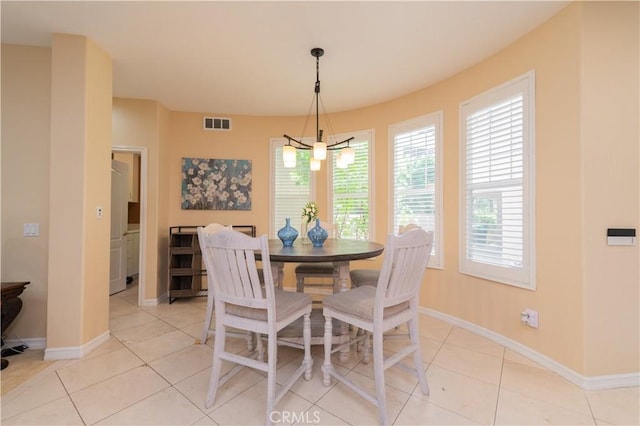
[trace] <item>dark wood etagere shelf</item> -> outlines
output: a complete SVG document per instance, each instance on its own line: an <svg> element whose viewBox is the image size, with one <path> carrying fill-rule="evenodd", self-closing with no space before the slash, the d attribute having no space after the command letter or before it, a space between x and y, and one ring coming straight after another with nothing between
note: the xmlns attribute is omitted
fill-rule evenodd
<svg viewBox="0 0 640 426"><path fill-rule="evenodd" d="M169 286L169 303L173 303L177 298L207 296L207 289L202 287L202 278L206 273L206 269L202 262L202 258L198 239L197 230L198 226L173 226L169 228L169 274L168 278ZM233 229L251 236L255 237L256 233L256 229L254 225L232 225Z"/></svg>

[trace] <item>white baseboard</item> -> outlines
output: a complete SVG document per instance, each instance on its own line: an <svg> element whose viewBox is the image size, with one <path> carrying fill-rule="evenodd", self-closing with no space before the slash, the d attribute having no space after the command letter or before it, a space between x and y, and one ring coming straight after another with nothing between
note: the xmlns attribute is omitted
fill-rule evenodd
<svg viewBox="0 0 640 426"><path fill-rule="evenodd" d="M432 317L467 330L500 344L530 359L575 384L586 390L598 390L625 387L636 387L640 386L640 372L624 374L620 374L586 377L576 372L543 354L540 353L522 344L497 333L456 317L429 308L419 307L419 312Z"/></svg>
<svg viewBox="0 0 640 426"><path fill-rule="evenodd" d="M154 306L158 305L158 299L143 299L142 303L142 307Z"/></svg>
<svg viewBox="0 0 640 426"><path fill-rule="evenodd" d="M142 304L142 306L156 306L165 302L168 298L166 294L162 294L159 298L151 299L143 299Z"/></svg>
<svg viewBox="0 0 640 426"><path fill-rule="evenodd" d="M108 330L84 345L75 347L51 348L46 348L44 354L44 360L53 360L76 359L82 358L94 349L110 339L110 332Z"/></svg>

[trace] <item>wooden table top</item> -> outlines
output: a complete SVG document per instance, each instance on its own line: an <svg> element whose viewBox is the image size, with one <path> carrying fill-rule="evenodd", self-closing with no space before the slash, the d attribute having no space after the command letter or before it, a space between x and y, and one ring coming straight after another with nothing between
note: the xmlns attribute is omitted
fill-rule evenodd
<svg viewBox="0 0 640 426"><path fill-rule="evenodd" d="M270 260L273 262L295 262L299 263L316 262L330 262L347 261L371 258L380 255L384 249L384 245L375 242L349 239L330 239L325 240L323 247L316 248L311 244L304 244L300 241L295 241L293 247L284 247L282 242L278 239L270 239L269 244ZM256 257L259 261L262 258L257 253Z"/></svg>

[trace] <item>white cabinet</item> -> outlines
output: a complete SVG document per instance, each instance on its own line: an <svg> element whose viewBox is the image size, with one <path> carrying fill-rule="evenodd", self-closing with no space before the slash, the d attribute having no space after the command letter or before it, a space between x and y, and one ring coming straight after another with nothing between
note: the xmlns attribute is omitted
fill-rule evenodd
<svg viewBox="0 0 640 426"><path fill-rule="evenodd" d="M140 233L137 231L128 231L126 235L127 253L127 276L132 276L139 273L139 237Z"/></svg>
<svg viewBox="0 0 640 426"><path fill-rule="evenodd" d="M115 152L113 155L113 159L126 163L128 165L129 173L128 192L129 190L128 198L128 202L139 203L140 158L138 154L122 152Z"/></svg>

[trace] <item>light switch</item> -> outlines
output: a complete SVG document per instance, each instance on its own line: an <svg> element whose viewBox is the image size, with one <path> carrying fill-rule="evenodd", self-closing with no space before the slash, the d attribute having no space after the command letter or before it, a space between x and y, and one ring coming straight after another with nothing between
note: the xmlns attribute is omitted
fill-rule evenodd
<svg viewBox="0 0 640 426"><path fill-rule="evenodd" d="M32 237L39 236L39 223L25 223L23 226L24 236L28 237Z"/></svg>

